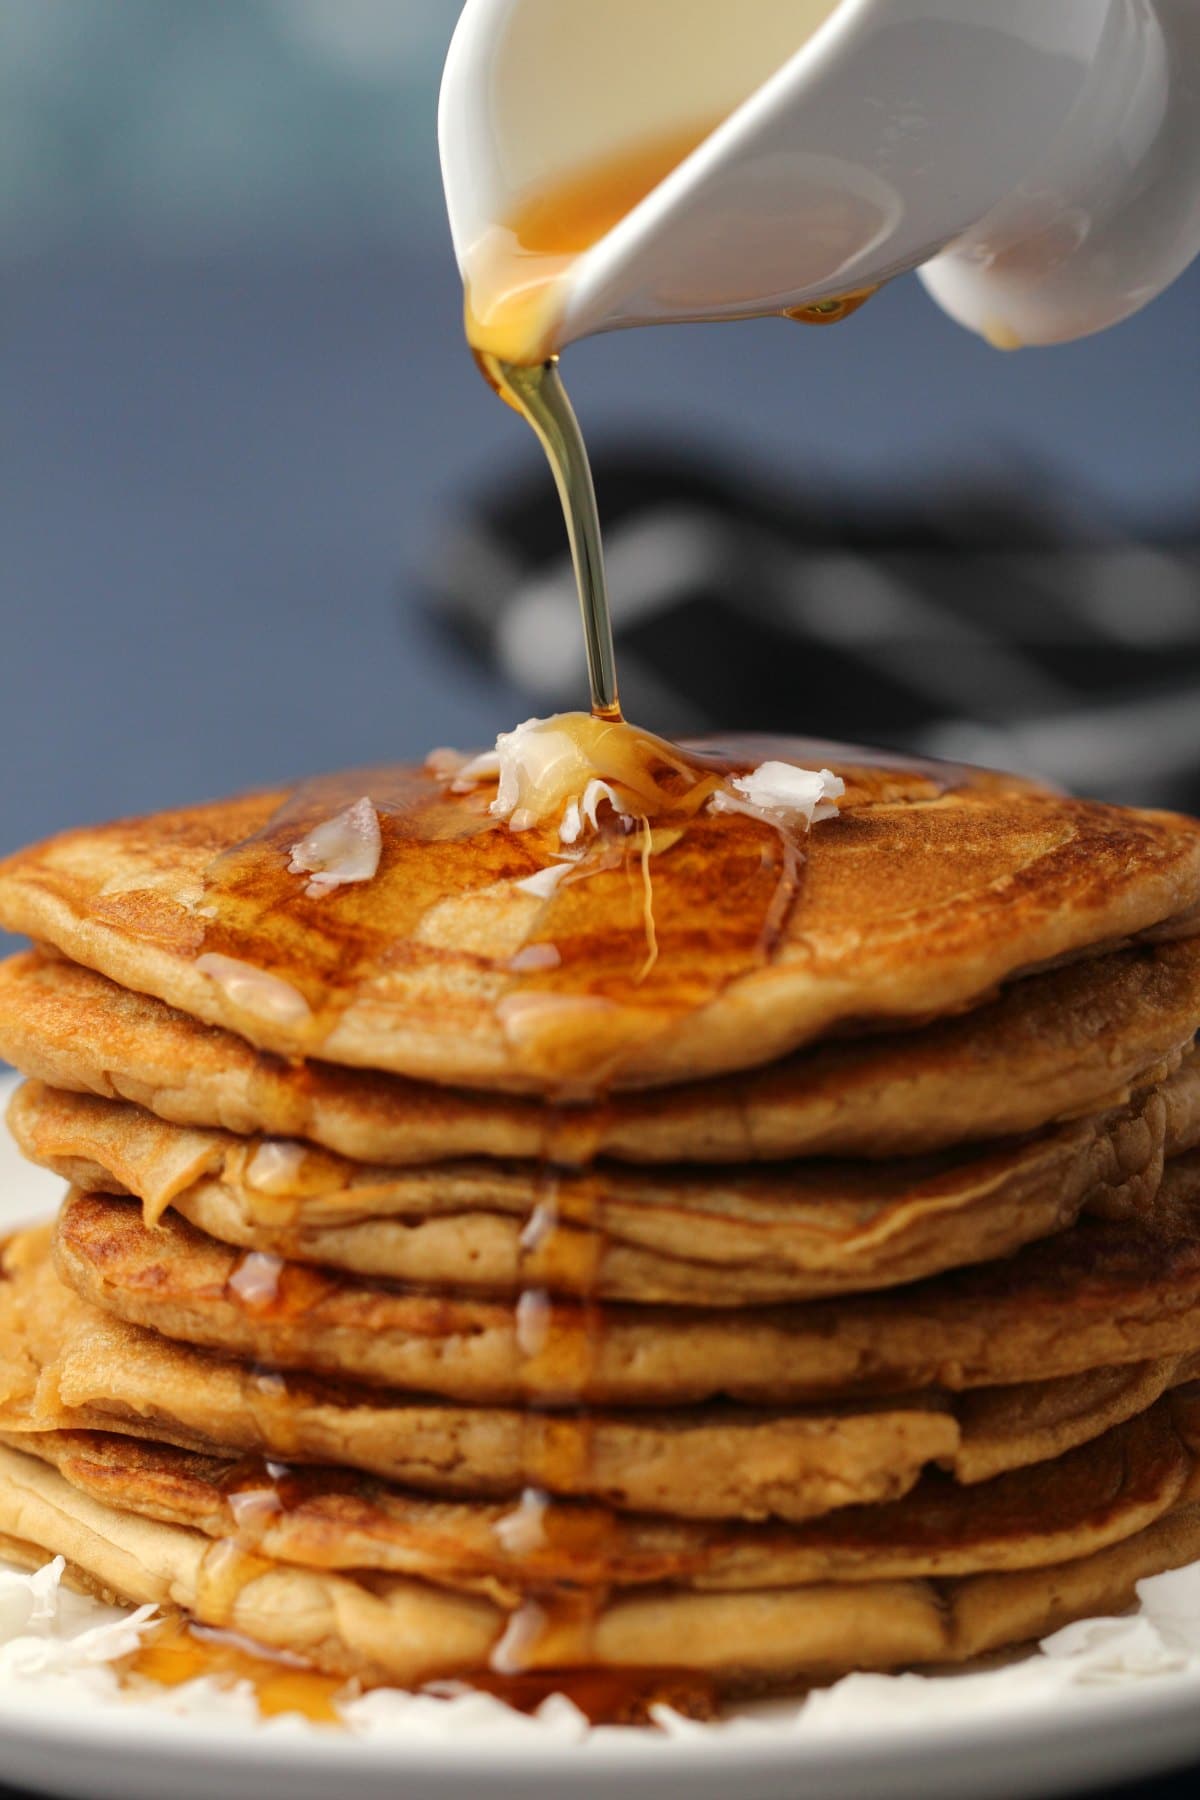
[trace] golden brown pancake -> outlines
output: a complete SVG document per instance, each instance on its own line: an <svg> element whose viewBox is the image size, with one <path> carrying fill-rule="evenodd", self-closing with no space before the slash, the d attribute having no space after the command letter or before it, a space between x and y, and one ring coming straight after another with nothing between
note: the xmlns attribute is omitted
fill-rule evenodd
<svg viewBox="0 0 1200 1800"><path fill-rule="evenodd" d="M1185 1157L1168 1164L1157 1201L1133 1218L1093 1218L995 1263L954 1271L896 1291L798 1305L723 1312L645 1306L546 1304L525 1317L506 1303L401 1289L332 1271L236 1252L170 1213L151 1231L132 1201L73 1192L60 1213L54 1247L58 1272L81 1296L117 1316L194 1344L273 1366L504 1406L533 1398L544 1404L679 1405L724 1396L767 1406L847 1394L983 1387L1085 1372L1089 1369L1200 1350L1200 1157Z"/></svg>
<svg viewBox="0 0 1200 1800"><path fill-rule="evenodd" d="M235 1631L262 1646L298 1655L333 1673L414 1687L433 1678L482 1672L504 1651L511 1668L691 1669L712 1675L722 1688L828 1678L850 1668L875 1669L960 1661L1055 1630L1075 1618L1118 1611L1131 1604L1138 1579L1187 1562L1200 1552L1200 1506L1185 1504L1119 1544L1050 1567L947 1579L818 1584L738 1593L701 1593L661 1587L625 1591L589 1610L548 1608L524 1630L508 1631L511 1615L487 1599L383 1574L366 1580L269 1561L183 1527L156 1522L100 1503L34 1457L0 1446L0 1538L8 1555L33 1564L61 1554L82 1586L128 1600L182 1609L204 1624Z"/></svg>
<svg viewBox="0 0 1200 1800"><path fill-rule="evenodd" d="M221 1242L264 1254L412 1283L509 1294L523 1288L638 1302L733 1306L887 1287L1010 1251L1070 1224L1086 1206L1113 1214L1146 1206L1156 1193L1165 1156L1187 1150L1200 1136L1200 1064L1192 1058L1162 1089L1141 1094L1132 1106L1008 1144L889 1164L816 1162L698 1171L692 1166L641 1171L613 1163L573 1174L496 1161L438 1163L423 1169L361 1165L303 1145L173 1127L140 1108L26 1083L10 1105L9 1124L24 1154L86 1190L137 1196L150 1225L169 1207Z"/></svg>
<svg viewBox="0 0 1200 1800"><path fill-rule="evenodd" d="M513 1496L528 1482L621 1507L702 1517L809 1517L851 1500L891 1499L910 1488L927 1462L953 1454L960 1432L941 1397L919 1396L883 1407L833 1408L809 1417L716 1408L568 1418L423 1403L407 1396L289 1377L211 1356L96 1311L59 1282L48 1257L48 1232L40 1230L8 1240L0 1289L0 1420L7 1431L89 1427L149 1436L186 1447L305 1462L339 1463L425 1490L448 1494ZM1181 1364L1096 1410L1069 1397L1027 1433L1022 1418L1015 1433L1000 1419L986 1433L993 1456L1020 1455L1027 1438L1034 1456L1053 1433L1081 1429L1084 1438L1141 1409L1186 1374Z"/></svg>
<svg viewBox="0 0 1200 1800"><path fill-rule="evenodd" d="M0 1422L7 1431L92 1428L157 1439L199 1452L340 1465L436 1494L511 1497L527 1484L623 1509L688 1517L806 1520L841 1506L889 1501L906 1493L930 1463L942 1464L969 1485L1067 1452L1151 1407L1164 1393L1200 1373L1200 1358L1177 1358L960 1396L926 1394L779 1413L724 1406L680 1409L665 1413L600 1411L586 1418L446 1405L293 1375L285 1378L205 1353L95 1311L59 1282L49 1262L44 1232L12 1239L5 1250L6 1281L0 1287Z"/></svg>
<svg viewBox="0 0 1200 1800"><path fill-rule="evenodd" d="M521 1503L433 1500L353 1471L289 1467L254 1459L238 1462L109 1433L69 1431L0 1435L1 1440L55 1466L74 1487L107 1505L230 1541L270 1560L329 1570L377 1570L490 1593L503 1601L565 1585L610 1588L664 1583L714 1591L966 1574L1041 1566L1089 1554L1144 1529L1197 1490L1195 1455L1200 1407L1193 1390L1182 1390L1138 1418L1061 1458L967 1490L943 1475L928 1474L908 1496L889 1505L849 1508L804 1526L716 1524L628 1514L528 1494Z"/></svg>
<svg viewBox="0 0 1200 1800"><path fill-rule="evenodd" d="M416 1164L461 1156L541 1157L550 1138L561 1161L581 1162L595 1155L638 1162L731 1162L818 1154L883 1158L936 1151L951 1144L1016 1134L1127 1101L1157 1065L1190 1041L1200 1019L1200 939L1139 946L1025 977L976 1010L899 1035L885 1034L817 1046L752 1074L617 1097L549 1121L541 1104L510 1095L472 1093L317 1061L292 1063L256 1051L246 1040L55 956L29 952L0 964L0 1055L52 1086L134 1101L174 1124L305 1139L362 1162Z"/></svg>
<svg viewBox="0 0 1200 1800"><path fill-rule="evenodd" d="M831 760L848 785L840 816L812 828L794 865L774 827L739 813L702 814L661 835L648 903L632 846L543 901L516 884L553 864L556 836L495 828L485 791L457 794L427 770L374 771L66 834L0 863L0 925L39 938L124 986L155 995L206 1023L228 1026L265 1050L464 1085L537 1092L669 1083L761 1065L850 1022L915 1022L968 1007L1020 972L1152 931L1184 936L1200 901L1200 825L1166 813L1143 813L1064 798L1013 778L947 768L939 774L855 762L852 755ZM292 845L365 792L380 811L384 855L374 879L315 897L288 867Z"/></svg>

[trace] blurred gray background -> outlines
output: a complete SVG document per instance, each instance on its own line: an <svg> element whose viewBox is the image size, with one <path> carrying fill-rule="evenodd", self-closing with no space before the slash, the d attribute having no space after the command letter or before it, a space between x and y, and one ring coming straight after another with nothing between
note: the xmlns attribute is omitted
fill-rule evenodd
<svg viewBox="0 0 1200 1800"><path fill-rule="evenodd" d="M480 383L461 342L459 290L441 210L435 139L436 89L457 0L0 0L0 605L0 721L5 749L0 852L61 826L344 764L418 755L435 742L481 743L531 707L518 656L498 667L435 624L422 598L438 590L461 521L513 479L547 485L532 444ZM568 370L578 409L595 445L737 469L739 481L844 518L889 505L930 517L990 483L1087 522L1103 553L1191 554L1200 490L1200 274L1194 268L1164 300L1110 334L1061 350L1001 356L950 325L911 279L897 283L844 328L808 333L779 323L630 334L579 347ZM1196 588L1173 579L1144 617L1137 590L1118 612L1114 643L1174 629L1185 648L1197 635ZM823 681L823 720L871 727L842 663L837 686ZM817 656L797 651L796 729ZM475 608L491 603L487 567L476 570ZM1191 735L1188 687L1170 729ZM994 601L996 631L1004 630L1004 584Z"/></svg>

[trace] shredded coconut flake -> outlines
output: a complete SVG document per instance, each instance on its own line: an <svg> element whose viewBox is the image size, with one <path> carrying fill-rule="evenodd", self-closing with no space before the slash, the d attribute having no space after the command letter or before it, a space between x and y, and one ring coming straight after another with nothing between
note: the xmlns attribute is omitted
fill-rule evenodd
<svg viewBox="0 0 1200 1800"><path fill-rule="evenodd" d="M426 757L424 766L438 779L447 779L457 776L470 760L465 754L451 747L439 746L430 751Z"/></svg>
<svg viewBox="0 0 1200 1800"><path fill-rule="evenodd" d="M309 1149L305 1144L289 1140L267 1139L257 1145L246 1169L246 1176L251 1186L266 1194L284 1194L290 1192L306 1161Z"/></svg>
<svg viewBox="0 0 1200 1800"><path fill-rule="evenodd" d="M607 801L624 830L631 829L636 817L622 807L620 796L609 783L594 777L587 784L578 800L572 800L565 809L559 830L560 842L566 845L574 845L580 838L588 825L593 833L599 830L599 807Z"/></svg>
<svg viewBox="0 0 1200 1800"><path fill-rule="evenodd" d="M207 953L198 958L195 965L198 972L212 979L234 1007L273 1024L294 1026L311 1018L311 1010L303 995L289 983L255 966L221 954Z"/></svg>
<svg viewBox="0 0 1200 1800"><path fill-rule="evenodd" d="M511 958L508 967L512 973L525 973L554 970L561 965L561 955L555 945L547 943L526 945Z"/></svg>
<svg viewBox="0 0 1200 1800"><path fill-rule="evenodd" d="M497 750L484 751L473 758L461 762L456 772L456 776L459 781L473 785L485 780L498 778L501 771L500 755Z"/></svg>
<svg viewBox="0 0 1200 1800"><path fill-rule="evenodd" d="M292 847L289 873L312 875L304 890L309 897L322 897L339 886L370 881L377 872L382 852L382 840L378 814L369 797L364 796L336 816L318 826L307 836Z"/></svg>
<svg viewBox="0 0 1200 1800"><path fill-rule="evenodd" d="M130 1612L101 1606L64 1588L65 1561L60 1556L31 1575L0 1567L0 1688L52 1677L57 1686L65 1676L92 1695L115 1692L115 1681L104 1665L134 1653L156 1612L151 1605Z"/></svg>
<svg viewBox="0 0 1200 1800"><path fill-rule="evenodd" d="M514 885L517 890L531 895L544 901L553 898L561 882L574 866L574 861L566 860L560 863L552 864L518 881Z"/></svg>
<svg viewBox="0 0 1200 1800"><path fill-rule="evenodd" d="M546 1520L550 1502L546 1493L533 1487L525 1487L519 1504L499 1520L494 1528L496 1537L507 1554L515 1557L532 1555L546 1548L548 1542Z"/></svg>
<svg viewBox="0 0 1200 1800"><path fill-rule="evenodd" d="M803 824L806 829L817 822L838 816L838 803L845 794L845 782L828 770L810 771L776 760L768 760L747 776L733 778L728 788L719 790L709 802L713 812L741 812L780 825Z"/></svg>
<svg viewBox="0 0 1200 1800"><path fill-rule="evenodd" d="M586 786L580 802L580 809L583 817L595 832L599 829L598 812L600 805L606 801L620 820L632 824L634 816L622 807L619 796L612 786L600 779L592 779Z"/></svg>
<svg viewBox="0 0 1200 1800"><path fill-rule="evenodd" d="M507 821L511 830L518 831L533 828L556 797L577 794L586 786L592 768L571 732L549 720L529 719L508 733L499 734L494 755L499 788L490 810L495 816Z"/></svg>

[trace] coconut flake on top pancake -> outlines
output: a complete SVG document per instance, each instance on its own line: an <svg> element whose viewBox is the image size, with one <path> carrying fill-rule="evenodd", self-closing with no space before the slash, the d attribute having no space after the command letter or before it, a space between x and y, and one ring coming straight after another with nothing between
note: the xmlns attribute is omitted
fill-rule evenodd
<svg viewBox="0 0 1200 1800"><path fill-rule="evenodd" d="M0 925L37 937L127 987L153 994L200 1020L234 1029L262 1049L465 1085L541 1093L668 1083L760 1065L853 1021L912 1023L966 1007L1021 971L1163 927L1175 929L1200 905L1200 826L1182 818L1067 799L1015 778L956 769L896 768L796 742L791 760L810 765L816 751L848 784L839 817L815 825L797 849L761 818L704 812L665 833L644 862L631 839L542 899L520 884L557 863L558 839L542 831L514 832L488 816L486 792L456 793L428 769L374 771L66 834L0 863ZM375 878L314 896L289 866L292 845L365 793L379 812L383 856Z"/></svg>

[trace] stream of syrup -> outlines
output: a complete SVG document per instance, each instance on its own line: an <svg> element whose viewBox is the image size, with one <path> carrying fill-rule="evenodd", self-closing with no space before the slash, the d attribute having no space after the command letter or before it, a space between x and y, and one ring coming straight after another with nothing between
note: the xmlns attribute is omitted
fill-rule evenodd
<svg viewBox="0 0 1200 1800"><path fill-rule="evenodd" d="M582 435L559 371L557 349L570 276L578 260L634 211L711 133L718 121L709 121L629 149L534 193L506 224L492 228L474 250L466 274L465 322L467 339L486 381L532 428L545 450L563 509L579 592L593 712L608 721L621 719L609 601L594 484ZM853 315L875 290L862 289L785 311L783 316L796 322L827 326Z"/></svg>
<svg viewBox="0 0 1200 1800"><path fill-rule="evenodd" d="M465 331L482 373L501 397L528 422L544 447L560 497L577 579L587 655L593 713L604 719L621 719L609 605L594 485L582 435L559 373L553 340L560 319L566 280L576 261L623 219L702 142L712 128L707 124L659 139L534 195L506 225L492 229L475 253L466 280Z"/></svg>

